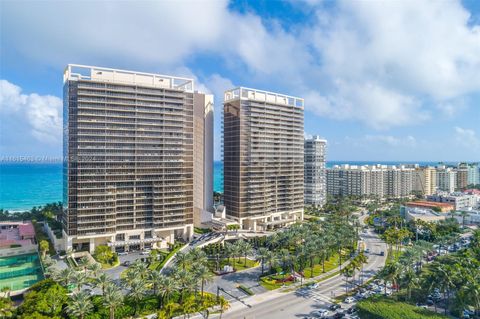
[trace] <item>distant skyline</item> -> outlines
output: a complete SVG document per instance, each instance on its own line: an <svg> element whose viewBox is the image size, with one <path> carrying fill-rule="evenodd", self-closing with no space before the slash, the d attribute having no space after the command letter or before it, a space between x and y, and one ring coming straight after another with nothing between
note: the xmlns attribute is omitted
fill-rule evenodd
<svg viewBox="0 0 480 319"><path fill-rule="evenodd" d="M211 1L116 2L0 1L0 156L39 156L62 157L62 76L64 67L69 63L84 64L195 78L196 89L215 94L215 160L220 158L220 118L224 90L239 86L251 87L305 98L305 135L321 135L328 140L328 161L449 161L480 161L480 1L464 1L238 1L215 0Z"/></svg>

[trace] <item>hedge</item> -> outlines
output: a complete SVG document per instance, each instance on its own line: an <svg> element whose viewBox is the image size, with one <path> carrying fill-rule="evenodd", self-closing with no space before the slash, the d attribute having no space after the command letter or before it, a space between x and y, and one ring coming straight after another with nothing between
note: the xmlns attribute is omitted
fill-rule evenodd
<svg viewBox="0 0 480 319"><path fill-rule="evenodd" d="M406 319L404 318L413 319L444 319L449 317L436 313L429 310L405 303L392 300L385 297L379 297L375 298L371 298L361 301L357 304L358 314L361 319Z"/></svg>

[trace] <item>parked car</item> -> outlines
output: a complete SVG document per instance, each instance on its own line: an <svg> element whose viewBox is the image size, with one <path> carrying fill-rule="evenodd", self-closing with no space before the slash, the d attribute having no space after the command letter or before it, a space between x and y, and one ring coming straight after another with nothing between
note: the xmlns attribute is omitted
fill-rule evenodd
<svg viewBox="0 0 480 319"><path fill-rule="evenodd" d="M355 306L352 307L346 310L348 311L345 311L349 314L353 314L357 311Z"/></svg>
<svg viewBox="0 0 480 319"><path fill-rule="evenodd" d="M334 311L341 308L342 307L338 304L333 304L328 308L333 311Z"/></svg>
<svg viewBox="0 0 480 319"><path fill-rule="evenodd" d="M149 255L151 251L149 250L145 250L141 252L141 255Z"/></svg>
<svg viewBox="0 0 480 319"><path fill-rule="evenodd" d="M344 318L345 316L346 315L342 312L339 312L335 313L332 317L332 318L337 319Z"/></svg>
<svg viewBox="0 0 480 319"><path fill-rule="evenodd" d="M130 261L126 261L122 263L123 266L128 267L132 264L131 263Z"/></svg>
<svg viewBox="0 0 480 319"><path fill-rule="evenodd" d="M384 250L383 252L382 250L380 253L380 256L384 256L385 254Z"/></svg>
<svg viewBox="0 0 480 319"><path fill-rule="evenodd" d="M344 302L348 304L355 302L357 300L353 297L348 297L346 298L345 298Z"/></svg>
<svg viewBox="0 0 480 319"><path fill-rule="evenodd" d="M326 309L320 309L316 311L313 314L320 318L324 318L328 316L330 313L330 311Z"/></svg>
<svg viewBox="0 0 480 319"><path fill-rule="evenodd" d="M117 255L120 256L128 255L128 252L118 252Z"/></svg>
<svg viewBox="0 0 480 319"><path fill-rule="evenodd" d="M366 253L370 253L370 249L368 248L367 248L363 251Z"/></svg>

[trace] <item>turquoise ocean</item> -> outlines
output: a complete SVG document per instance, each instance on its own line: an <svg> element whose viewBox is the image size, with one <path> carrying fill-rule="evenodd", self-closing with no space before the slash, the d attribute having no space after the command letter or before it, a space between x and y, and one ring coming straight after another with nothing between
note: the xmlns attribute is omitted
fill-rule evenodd
<svg viewBox="0 0 480 319"><path fill-rule="evenodd" d="M13 211L22 210L29 210L34 206L38 206L62 200L62 163L50 163L46 164L26 163L0 163L0 208ZM223 166L221 161L214 161L214 191L219 192L223 192ZM381 163L382 164L391 165L400 164L400 162L353 161L334 161L328 162L327 166L346 163L361 165ZM401 162L402 164L416 163L423 165L436 165L438 162Z"/></svg>

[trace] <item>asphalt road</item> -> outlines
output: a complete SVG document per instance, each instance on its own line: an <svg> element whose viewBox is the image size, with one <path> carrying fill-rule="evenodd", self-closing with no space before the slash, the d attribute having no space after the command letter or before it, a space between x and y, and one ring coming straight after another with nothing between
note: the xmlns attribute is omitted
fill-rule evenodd
<svg viewBox="0 0 480 319"><path fill-rule="evenodd" d="M271 292L261 295L252 296L244 299L245 303L250 304L251 308L237 302L233 303L230 310L223 314L223 318L242 319L255 319L302 318L309 315L314 311L326 307L331 304L332 297L340 295L345 292L345 281L343 276L338 275L322 282L320 286L316 289L310 289L310 291L302 290L286 293L275 293L275 295L268 297ZM378 237L375 233L370 231L361 234L366 246L370 251L367 263L364 267L363 279L366 281L382 268L386 260L386 256L380 256L379 253L386 250L386 245ZM342 307L346 308L345 303Z"/></svg>

